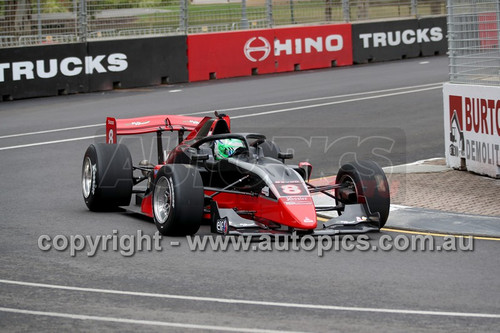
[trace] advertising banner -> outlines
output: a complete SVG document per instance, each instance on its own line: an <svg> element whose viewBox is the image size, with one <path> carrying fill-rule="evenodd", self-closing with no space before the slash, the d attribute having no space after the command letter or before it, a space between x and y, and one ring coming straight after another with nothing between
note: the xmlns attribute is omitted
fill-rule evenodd
<svg viewBox="0 0 500 333"><path fill-rule="evenodd" d="M303 70L352 65L351 24L339 24L337 25L331 25L304 27L298 28L286 28L274 29L274 60L276 64L276 72L284 72L298 70Z"/></svg>
<svg viewBox="0 0 500 333"><path fill-rule="evenodd" d="M500 87L445 83L443 92L444 100L444 128L447 165L454 168L465 168L470 171L491 176L495 178L500 178Z"/></svg>
<svg viewBox="0 0 500 333"><path fill-rule="evenodd" d="M78 44L50 45L33 47L10 48L2 49L0 53L0 94L3 100L7 100L63 94L84 92L88 91L89 86L88 77L85 73L86 53L86 44L80 43Z"/></svg>
<svg viewBox="0 0 500 333"><path fill-rule="evenodd" d="M187 69L186 36L175 36L171 37L119 40L59 45L47 45L34 47L12 48L3 49L0 53L0 96L5 100L107 90L115 88L129 88L167 83L187 82L188 78Z"/></svg>
<svg viewBox="0 0 500 333"><path fill-rule="evenodd" d="M421 33L426 33L428 36L427 40L424 38L422 43L420 43L421 52L421 56L425 56L446 55L448 50L447 29L447 22L446 17L431 17L429 18L422 18L418 20L418 25Z"/></svg>
<svg viewBox="0 0 500 333"><path fill-rule="evenodd" d="M360 63L384 61L418 57L422 55L428 55L445 54L447 49L446 32L446 18L435 18L418 20L416 19L392 21L369 23L357 23L352 25L353 55L353 63Z"/></svg>
<svg viewBox="0 0 500 333"><path fill-rule="evenodd" d="M172 83L187 82L188 78L187 69L186 42L186 36L172 36L155 38L133 39L93 42L88 43L88 54L96 65L92 74L89 78L90 91L110 90L114 87L127 88L156 85L164 83ZM108 67L110 60L114 62L112 67ZM106 71L106 62L108 66Z"/></svg>
<svg viewBox="0 0 500 333"><path fill-rule="evenodd" d="M352 59L351 29L349 24L341 24L305 27L281 28L193 35L188 35L188 47L189 81L195 81L289 71L351 65Z"/></svg>

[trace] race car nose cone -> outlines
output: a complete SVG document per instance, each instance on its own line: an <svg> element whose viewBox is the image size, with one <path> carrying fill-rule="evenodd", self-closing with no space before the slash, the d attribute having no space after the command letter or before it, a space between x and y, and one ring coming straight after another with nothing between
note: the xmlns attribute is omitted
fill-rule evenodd
<svg viewBox="0 0 500 333"><path fill-rule="evenodd" d="M286 197L283 197L279 199L280 206L282 206L283 218L287 225L291 227L303 229L315 229L317 226L317 220L316 213L313 201L311 197L307 196L290 196Z"/></svg>

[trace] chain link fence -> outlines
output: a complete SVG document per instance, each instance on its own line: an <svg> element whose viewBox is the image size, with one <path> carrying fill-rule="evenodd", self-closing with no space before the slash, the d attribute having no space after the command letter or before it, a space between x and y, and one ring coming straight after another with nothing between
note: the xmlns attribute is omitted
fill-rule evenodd
<svg viewBox="0 0 500 333"><path fill-rule="evenodd" d="M19 46L27 46L60 43L68 43L95 40L178 34L202 33L224 31L265 28L288 25L334 23L381 19L417 17L446 14L446 0L388 0L384 1L364 0L98 0L5 0L0 3L0 48Z"/></svg>
<svg viewBox="0 0 500 333"><path fill-rule="evenodd" d="M450 82L455 83L467 83L485 85L500 85L500 50L499 46L500 36L500 0L448 0L448 24L450 69Z"/></svg>

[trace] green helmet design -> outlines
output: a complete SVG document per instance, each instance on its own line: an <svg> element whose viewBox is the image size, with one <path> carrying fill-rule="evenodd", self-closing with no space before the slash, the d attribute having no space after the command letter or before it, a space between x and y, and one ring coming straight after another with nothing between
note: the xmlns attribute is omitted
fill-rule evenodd
<svg viewBox="0 0 500 333"><path fill-rule="evenodd" d="M237 139L224 139L220 140L216 140L214 143L214 156L216 160L220 160L229 158L233 155L237 148L241 147L245 147L244 143L241 140Z"/></svg>

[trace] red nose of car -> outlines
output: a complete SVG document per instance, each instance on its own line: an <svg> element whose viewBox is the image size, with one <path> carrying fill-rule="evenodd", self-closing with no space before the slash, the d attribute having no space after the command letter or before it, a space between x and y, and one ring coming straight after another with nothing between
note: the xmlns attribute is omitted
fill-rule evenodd
<svg viewBox="0 0 500 333"><path fill-rule="evenodd" d="M315 229L317 226L317 220L315 207L312 198L309 196L288 196L286 197L281 197L279 200L279 204L281 208L282 216L282 221L287 221L287 225L294 228L305 229Z"/></svg>

